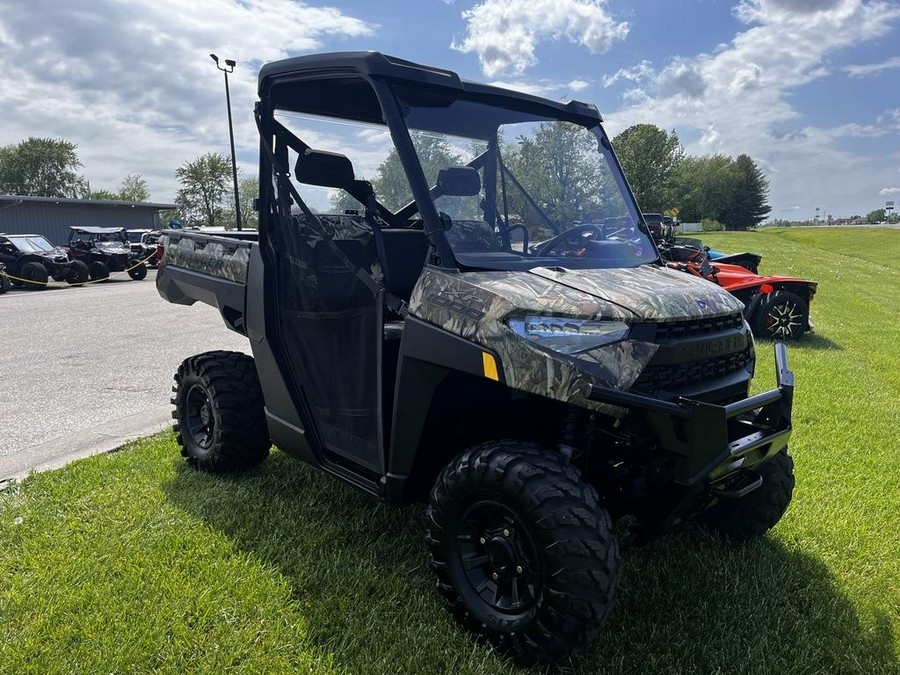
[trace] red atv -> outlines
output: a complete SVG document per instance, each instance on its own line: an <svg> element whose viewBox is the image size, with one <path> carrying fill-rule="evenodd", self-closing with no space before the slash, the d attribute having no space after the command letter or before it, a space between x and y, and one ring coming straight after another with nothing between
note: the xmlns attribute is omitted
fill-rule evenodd
<svg viewBox="0 0 900 675"><path fill-rule="evenodd" d="M660 245L660 254L669 266L712 281L723 287L745 304L744 315L755 336L781 340L796 340L801 338L805 332L814 330L809 315L809 307L816 293L817 283L808 280L783 276L763 276L752 272L742 266L711 261L704 248L674 245Z"/></svg>

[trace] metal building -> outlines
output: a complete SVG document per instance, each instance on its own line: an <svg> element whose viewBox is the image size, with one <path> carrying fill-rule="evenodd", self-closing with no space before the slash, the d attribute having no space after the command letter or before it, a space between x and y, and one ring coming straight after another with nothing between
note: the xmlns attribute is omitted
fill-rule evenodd
<svg viewBox="0 0 900 675"><path fill-rule="evenodd" d="M29 233L42 234L55 245L64 244L68 239L70 226L124 227L128 229L157 229L159 225L159 211L174 209L176 205L170 204L83 199L75 199L0 195L0 233Z"/></svg>

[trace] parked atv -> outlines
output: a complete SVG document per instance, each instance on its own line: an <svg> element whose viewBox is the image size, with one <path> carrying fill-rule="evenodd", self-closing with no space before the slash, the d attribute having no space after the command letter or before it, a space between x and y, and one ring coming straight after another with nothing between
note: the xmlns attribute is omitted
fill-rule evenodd
<svg viewBox="0 0 900 675"><path fill-rule="evenodd" d="M147 267L141 256L133 254L125 228L91 227L71 227L67 250L70 256L86 264L91 281L107 279L111 272L126 271L132 280L143 280L147 274Z"/></svg>
<svg viewBox="0 0 900 675"><path fill-rule="evenodd" d="M143 262L149 267L155 268L157 264L156 256L157 244L160 234L159 230L140 229L126 231L130 244L132 254Z"/></svg>
<svg viewBox="0 0 900 675"><path fill-rule="evenodd" d="M756 274L741 266L710 259L706 247L679 245L660 246L661 257L672 267L719 284L744 303L744 315L756 336L778 340L797 340L814 328L810 318L810 306L817 290L817 283L799 278Z"/></svg>
<svg viewBox="0 0 900 675"><path fill-rule="evenodd" d="M714 284L665 267L617 162L596 108L576 101L560 102L460 79L455 73L370 52L310 55L264 65L259 74L260 186L258 243L181 230L165 232L156 288L170 303L215 305L229 328L248 337L253 356L216 350L190 357L176 370L173 405L181 453L199 470L227 473L257 465L277 447L394 506L426 501L426 542L439 589L457 621L524 663L558 661L597 633L614 606L620 570L619 548L610 521L627 515L635 536L645 541L693 520L732 540L762 535L780 520L793 496L793 463L789 454L793 384L783 343L775 346L777 389L748 396L756 355L740 301ZM382 191L355 172L362 166L373 176L379 163L395 167L397 180ZM330 203L342 206L329 215L312 207ZM566 179L578 169L578 189Z"/></svg>
<svg viewBox="0 0 900 675"><path fill-rule="evenodd" d="M50 278L56 281L64 281L73 285L81 284L88 280L88 267L82 262L71 260L63 248L53 246L43 235L31 234L0 234L0 261L6 265L6 273L12 286L24 286L29 289L36 290L45 288Z"/></svg>

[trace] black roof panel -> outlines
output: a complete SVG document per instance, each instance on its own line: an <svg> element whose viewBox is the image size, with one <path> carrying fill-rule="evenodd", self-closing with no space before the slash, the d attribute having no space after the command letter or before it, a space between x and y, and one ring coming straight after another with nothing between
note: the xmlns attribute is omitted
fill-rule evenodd
<svg viewBox="0 0 900 675"><path fill-rule="evenodd" d="M507 104L556 110L565 117L580 117L599 122L601 117L595 106L575 101L561 102L486 84L462 79L452 71L415 63L377 52L340 52L306 55L265 64L259 72L258 91L260 98L270 97L275 82L284 82L292 79L319 80L323 85L359 77L369 78L430 89L448 89L467 93L476 97L489 97L502 104L505 99ZM332 111L339 108L350 118L380 122L380 109L376 118L373 95L369 94L370 101L361 101L361 96L353 96L349 89L351 95L343 105L336 106L333 99L327 107ZM312 99L319 99L318 95L308 96L292 95L276 92L277 106L296 111L318 113L325 112ZM340 96L340 87L331 90L333 96ZM368 111L359 110L361 102Z"/></svg>

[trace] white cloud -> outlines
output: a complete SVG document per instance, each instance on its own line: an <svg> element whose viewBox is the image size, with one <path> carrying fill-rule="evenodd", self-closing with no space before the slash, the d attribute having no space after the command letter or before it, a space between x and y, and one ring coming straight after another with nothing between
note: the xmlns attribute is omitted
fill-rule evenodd
<svg viewBox="0 0 900 675"><path fill-rule="evenodd" d="M888 188L884 188L879 191L879 195L886 196L891 195L900 194L900 187L892 187Z"/></svg>
<svg viewBox="0 0 900 675"><path fill-rule="evenodd" d="M590 83L584 80L579 79L575 79L570 81L567 85L569 89L575 92L581 91L589 87Z"/></svg>
<svg viewBox="0 0 900 675"><path fill-rule="evenodd" d="M608 50L616 40L623 40L630 30L627 22L616 22L605 9L607 0L532 0L525 2L514 0L485 0L472 8L463 12L462 16L467 22L467 35L461 42L454 41L451 46L461 52L477 54L483 73L488 77L496 77L505 73L521 73L527 68L537 63L536 49L542 41L566 39L587 49L593 53L602 53Z"/></svg>
<svg viewBox="0 0 900 675"><path fill-rule="evenodd" d="M637 83L648 80L655 75L651 61L644 60L636 66L629 68L621 69L612 75L604 76L602 81L604 87L609 87L621 81L628 81Z"/></svg>
<svg viewBox="0 0 900 675"><path fill-rule="evenodd" d="M886 70L900 68L900 57L894 57L880 63L860 65L852 65L844 68L845 72L854 77L862 77L881 72Z"/></svg>
<svg viewBox="0 0 900 675"><path fill-rule="evenodd" d="M611 133L616 133L633 124L644 122L675 130L683 137L694 139L685 146L692 153L722 152L734 156L745 152L767 168L771 179L771 203L780 211L779 204L822 201L824 194L831 204L845 203L848 209L857 208L851 201L866 195L876 196L871 184L893 184L884 172L893 172L896 162L870 160L850 152L841 140L849 137L874 138L898 131L893 110L868 123L847 124L824 130L802 123L804 117L793 107L792 90L833 73L827 55L887 35L900 18L900 4L859 0L742 0L735 8L735 16L749 25L727 45L717 47L714 53L674 58L656 73L642 73L641 87L622 96L626 108L605 116Z"/></svg>
<svg viewBox="0 0 900 675"><path fill-rule="evenodd" d="M126 173L139 173L147 179L153 200L172 200L177 186L173 170L184 162L208 151L229 152L223 78L207 54L234 59L239 63L230 79L236 145L247 176L255 174L256 136L251 110L256 97L256 72L264 62L324 47L325 43L369 35L374 28L335 9L314 7L288 0L134 0L124 3L113 0L33 0L0 4L0 45L4 63L0 93L0 145L15 143L29 136L51 136L76 142L84 173L93 188L116 189Z"/></svg>
<svg viewBox="0 0 900 675"><path fill-rule="evenodd" d="M683 94L692 98L700 98L706 90L706 76L702 70L703 58L687 59L676 56L659 75L656 81L663 93L672 94Z"/></svg>
<svg viewBox="0 0 900 675"><path fill-rule="evenodd" d="M582 91L591 85L588 81L576 79L565 83L546 79L530 79L528 80L494 80L490 82L491 85L537 96L549 98L557 98L566 97L571 92Z"/></svg>

